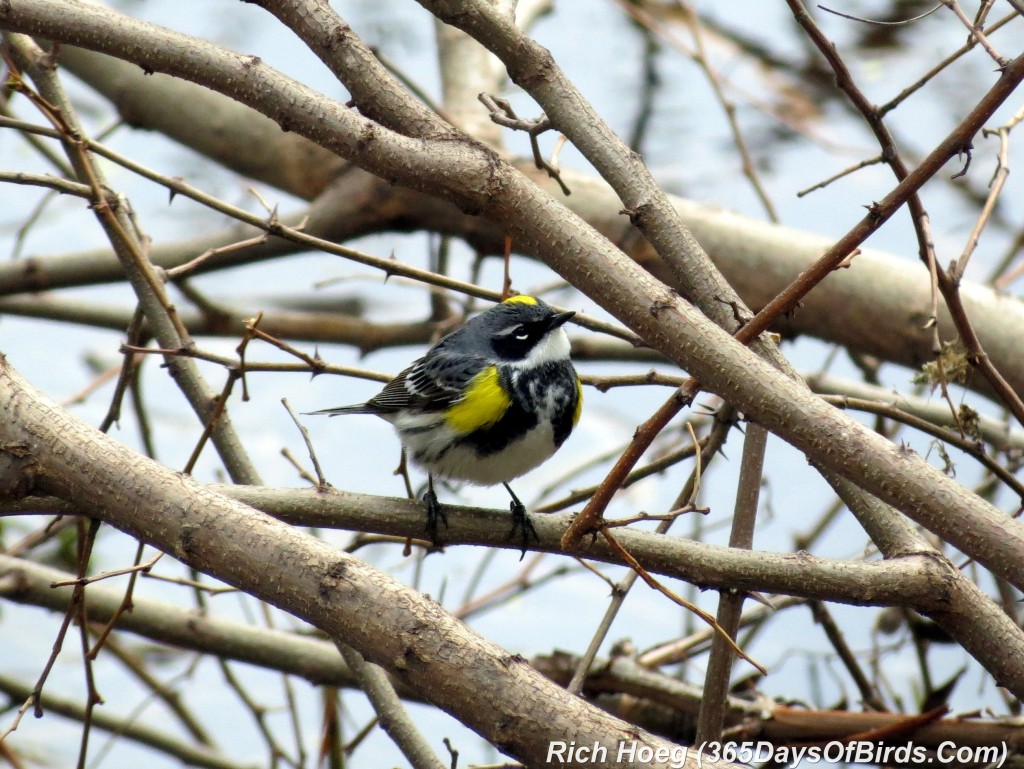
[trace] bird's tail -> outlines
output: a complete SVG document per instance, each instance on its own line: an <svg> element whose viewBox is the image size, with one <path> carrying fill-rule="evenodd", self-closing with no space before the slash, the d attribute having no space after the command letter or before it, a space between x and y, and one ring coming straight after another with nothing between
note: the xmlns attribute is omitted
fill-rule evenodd
<svg viewBox="0 0 1024 769"><path fill-rule="evenodd" d="M311 412L305 412L306 415L327 415L332 416L352 414L376 414L375 410L374 410L365 403L361 404L356 404L347 406L324 409Z"/></svg>

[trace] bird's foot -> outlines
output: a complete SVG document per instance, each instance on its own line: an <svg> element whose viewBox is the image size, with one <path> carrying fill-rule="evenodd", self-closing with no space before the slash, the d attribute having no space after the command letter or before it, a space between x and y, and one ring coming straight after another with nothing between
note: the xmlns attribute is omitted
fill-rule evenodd
<svg viewBox="0 0 1024 769"><path fill-rule="evenodd" d="M521 532L521 539L522 547L520 561L524 558L530 543L530 538L539 543L540 539L529 517L523 504L513 495L513 500L510 504L510 510L512 514L512 527L508 539L511 540L516 537L517 532Z"/></svg>
<svg viewBox="0 0 1024 769"><path fill-rule="evenodd" d="M438 501L437 497L431 485L427 492L424 494L423 499L426 504L427 512L426 531L430 540L435 547L440 547L439 536L438 538L439 521L444 523L445 528L448 528L448 522L446 514L443 508Z"/></svg>

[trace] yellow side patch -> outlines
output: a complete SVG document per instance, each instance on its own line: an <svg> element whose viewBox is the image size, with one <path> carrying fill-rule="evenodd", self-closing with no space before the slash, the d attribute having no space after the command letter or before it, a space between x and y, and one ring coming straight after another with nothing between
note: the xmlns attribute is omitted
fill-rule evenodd
<svg viewBox="0 0 1024 769"><path fill-rule="evenodd" d="M476 375L465 390L463 397L448 410L445 419L447 424L458 433L467 434L493 425L500 420L511 404L510 398L501 386L496 366L489 366Z"/></svg>
<svg viewBox="0 0 1024 769"><path fill-rule="evenodd" d="M536 305L539 301L535 298L528 295L514 295L505 299L502 303L520 303L530 305Z"/></svg>
<svg viewBox="0 0 1024 769"><path fill-rule="evenodd" d="M576 381L577 401L573 415L573 425L575 426L579 421L581 414L583 403L583 397L582 384L579 378L577 376Z"/></svg>

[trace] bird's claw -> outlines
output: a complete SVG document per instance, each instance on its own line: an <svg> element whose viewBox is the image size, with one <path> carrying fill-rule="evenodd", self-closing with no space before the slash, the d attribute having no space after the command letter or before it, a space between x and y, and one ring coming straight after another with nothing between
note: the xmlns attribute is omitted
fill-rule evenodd
<svg viewBox="0 0 1024 769"><path fill-rule="evenodd" d="M539 543L540 539L527 513L523 504L517 499L510 503L510 510L512 514L512 527L508 539L511 540L515 538L517 532L521 531L522 550L521 551L520 562L524 558L527 551L531 536L535 541Z"/></svg>
<svg viewBox="0 0 1024 769"><path fill-rule="evenodd" d="M448 523L447 516L443 508L440 504L433 489L431 488L424 494L423 499L427 507L427 514L426 531L430 540L435 547L440 547L439 536L438 538L439 521L444 523L445 528L448 528Z"/></svg>

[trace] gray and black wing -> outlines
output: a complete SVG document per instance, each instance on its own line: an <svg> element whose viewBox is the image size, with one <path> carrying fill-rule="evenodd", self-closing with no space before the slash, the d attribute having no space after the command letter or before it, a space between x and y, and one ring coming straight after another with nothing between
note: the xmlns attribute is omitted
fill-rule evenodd
<svg viewBox="0 0 1024 769"><path fill-rule="evenodd" d="M418 360L390 381L380 393L365 404L369 412L385 415L411 409L424 412L445 410L461 398L470 381L488 365L488 360L474 356L452 355L437 349L432 354Z"/></svg>
<svg viewBox="0 0 1024 769"><path fill-rule="evenodd" d="M435 349L431 354L416 361L400 373L385 386L382 391L365 403L326 409L309 413L330 415L357 414L373 414L386 417L409 409L422 412L442 411L461 398L470 380L489 364L486 359L474 356L452 355L441 349Z"/></svg>

